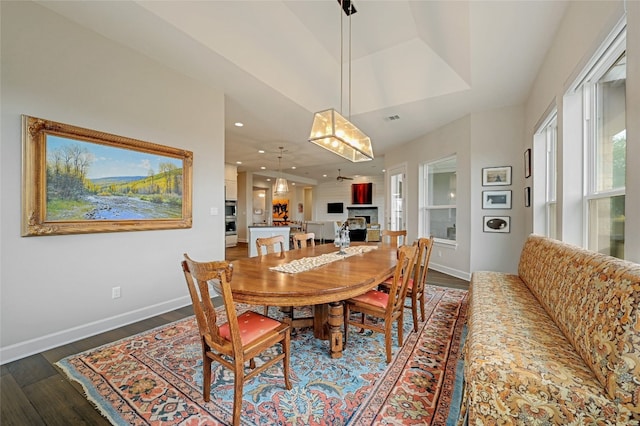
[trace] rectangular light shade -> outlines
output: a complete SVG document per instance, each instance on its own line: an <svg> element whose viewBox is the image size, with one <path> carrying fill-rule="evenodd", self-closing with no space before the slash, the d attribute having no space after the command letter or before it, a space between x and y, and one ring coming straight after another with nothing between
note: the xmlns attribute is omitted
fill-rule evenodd
<svg viewBox="0 0 640 426"><path fill-rule="evenodd" d="M330 109L315 113L309 141L330 151L352 162L359 162L372 160L374 158L370 138L361 131L347 119L333 109Z"/></svg>

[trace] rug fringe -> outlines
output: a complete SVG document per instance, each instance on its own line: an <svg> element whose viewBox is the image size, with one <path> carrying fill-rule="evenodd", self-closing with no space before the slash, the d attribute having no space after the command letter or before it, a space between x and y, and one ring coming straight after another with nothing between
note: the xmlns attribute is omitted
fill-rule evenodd
<svg viewBox="0 0 640 426"><path fill-rule="evenodd" d="M85 398L94 406L99 413L113 425L117 425L118 423L116 418L104 408L105 403L104 398L98 397L99 398L94 397L92 392L90 392L89 387L82 379L77 377L73 372L71 367L66 360L62 360L55 363L54 365L62 370L70 380L77 382L83 389ZM101 405L100 401L104 401Z"/></svg>

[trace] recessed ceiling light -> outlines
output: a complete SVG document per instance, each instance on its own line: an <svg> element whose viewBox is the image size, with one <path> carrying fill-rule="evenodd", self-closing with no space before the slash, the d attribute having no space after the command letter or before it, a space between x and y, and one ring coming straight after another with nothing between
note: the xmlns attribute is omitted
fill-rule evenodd
<svg viewBox="0 0 640 426"><path fill-rule="evenodd" d="M295 170L296 168L296 166L293 166L290 168Z"/></svg>
<svg viewBox="0 0 640 426"><path fill-rule="evenodd" d="M237 127L242 127L245 125L241 122L236 122L233 124Z"/></svg>
<svg viewBox="0 0 640 426"><path fill-rule="evenodd" d="M242 165L242 161L236 161L236 164L240 165L241 163Z"/></svg>
<svg viewBox="0 0 640 426"><path fill-rule="evenodd" d="M294 186L297 184L294 182L291 183L293 187Z"/></svg>
<svg viewBox="0 0 640 426"><path fill-rule="evenodd" d="M264 166L259 167L262 169L260 170L264 170L267 168Z"/></svg>
<svg viewBox="0 0 640 426"><path fill-rule="evenodd" d="M266 181L270 182L271 180L271 178L267 178Z"/></svg>
<svg viewBox="0 0 640 426"><path fill-rule="evenodd" d="M326 174L321 175L324 177L325 177L329 176Z"/></svg>
<svg viewBox="0 0 640 426"><path fill-rule="evenodd" d="M257 151L259 152L258 153L262 154L266 152L265 151L261 149Z"/></svg>

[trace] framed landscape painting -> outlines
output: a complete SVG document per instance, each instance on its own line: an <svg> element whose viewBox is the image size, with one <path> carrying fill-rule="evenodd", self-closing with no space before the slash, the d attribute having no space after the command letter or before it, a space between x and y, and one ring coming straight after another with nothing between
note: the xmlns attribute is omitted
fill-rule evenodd
<svg viewBox="0 0 640 426"><path fill-rule="evenodd" d="M192 152L23 115L23 156L22 191L23 195L22 236L30 236L188 228L192 226Z"/></svg>

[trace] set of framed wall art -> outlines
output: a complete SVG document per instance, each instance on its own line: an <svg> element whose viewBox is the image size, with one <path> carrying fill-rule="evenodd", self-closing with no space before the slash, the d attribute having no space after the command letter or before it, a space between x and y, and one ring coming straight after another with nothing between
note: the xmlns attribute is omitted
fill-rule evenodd
<svg viewBox="0 0 640 426"><path fill-rule="evenodd" d="M482 191L482 208L487 210L496 209L511 209L512 205L512 190L497 188L504 186L510 186L512 183L512 166L503 166L499 167L490 167L482 169L482 187L497 187L494 189ZM487 215L483 217L483 231L494 233L510 233L510 216Z"/></svg>
<svg viewBox="0 0 640 426"><path fill-rule="evenodd" d="M531 148L525 150L524 155L524 175L525 179L531 177ZM524 193L525 207L531 207L531 187L527 185L524 189Z"/></svg>

